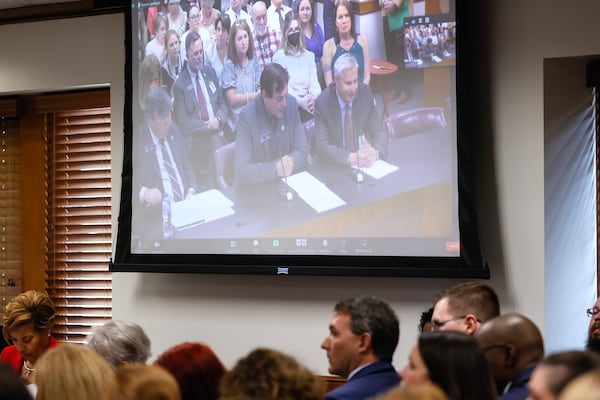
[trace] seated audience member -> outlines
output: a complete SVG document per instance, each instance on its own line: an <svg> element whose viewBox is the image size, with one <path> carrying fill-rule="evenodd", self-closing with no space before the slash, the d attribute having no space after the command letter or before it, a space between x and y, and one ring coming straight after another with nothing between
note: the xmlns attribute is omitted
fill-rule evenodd
<svg viewBox="0 0 600 400"><path fill-rule="evenodd" d="M174 377L167 371L163 368L155 365L135 364L123 364L116 369L114 378L108 382L103 400L181 400L179 387Z"/></svg>
<svg viewBox="0 0 600 400"><path fill-rule="evenodd" d="M116 367L122 364L131 363L146 363L151 354L151 342L141 326L131 322L121 321L108 321L103 325L96 327L87 338L86 343L88 347L95 351L103 357L112 365Z"/></svg>
<svg viewBox="0 0 600 400"><path fill-rule="evenodd" d="M181 400L215 400L219 399L219 385L226 371L225 368L220 360L210 347L202 343L194 342L184 342L166 350L156 359L155 364L165 369L174 376L178 384L181 394Z"/></svg>
<svg viewBox="0 0 600 400"><path fill-rule="evenodd" d="M187 37L191 32L195 32L200 35L203 42L203 48L209 48L211 41L211 37L209 31L203 27L202 27L200 23L201 19L200 10L197 4L194 3L189 9L188 30L181 35L180 40L180 54L184 61L187 61L187 54L186 41Z"/></svg>
<svg viewBox="0 0 600 400"><path fill-rule="evenodd" d="M335 19L336 29L332 38L326 40L324 44L322 62L325 84L328 87L333 81L332 69L341 55L349 53L355 58L358 64L358 83L370 84L370 59L368 43L366 36L357 34L354 24L354 15L351 4L345 1L338 0L335 10Z"/></svg>
<svg viewBox="0 0 600 400"><path fill-rule="evenodd" d="M273 30L277 32L282 33L284 29L284 24L286 16L292 9L288 6L284 5L284 0L271 0L271 3L267 10L267 23L269 27Z"/></svg>
<svg viewBox="0 0 600 400"><path fill-rule="evenodd" d="M182 8L180 4L180 0L168 0L168 11L167 16L169 29L175 30L180 37L185 32L187 24L187 14Z"/></svg>
<svg viewBox="0 0 600 400"><path fill-rule="evenodd" d="M333 317L329 325L329 333L320 346L326 351L329 364L329 373L348 379L346 383L331 391L325 397L330 400L341 399L365 399L381 394L397 385L399 381L399 376L391 363L399 338L399 321L393 309L383 300L373 297L360 297L340 301L335 305Z"/></svg>
<svg viewBox="0 0 600 400"><path fill-rule="evenodd" d="M226 14L222 14L215 22L214 28L215 32L215 39L213 42L205 52L205 63L211 66L215 71L220 84L221 75L227 54L229 35L231 26L229 16Z"/></svg>
<svg viewBox="0 0 600 400"><path fill-rule="evenodd" d="M467 399L490 400L497 399L493 382L483 351L472 337L464 333L448 331L449 332L433 332L420 335L417 343L412 349L409 356L409 363L401 370L400 375L402 379L401 386L408 386L430 382L438 385L446 394L450 400L463 400Z"/></svg>
<svg viewBox="0 0 600 400"><path fill-rule="evenodd" d="M171 93L172 85L179 75L182 69L184 63L182 58L180 55L180 42L178 33L174 30L169 29L167 32L165 42L167 53L165 60L162 65L162 78L165 87L169 93Z"/></svg>
<svg viewBox="0 0 600 400"><path fill-rule="evenodd" d="M273 61L273 57L279 48L281 43L280 40L281 34L267 25L267 9L264 1L258 0L252 7L253 12L252 17L254 28L253 36L255 53L259 61L262 69Z"/></svg>
<svg viewBox="0 0 600 400"><path fill-rule="evenodd" d="M260 78L262 69L254 51L254 44L250 28L246 21L242 20L233 24L231 29L228 46L227 58L224 65L220 83L229 108L228 123L229 129L234 132L242 107L259 95L260 91Z"/></svg>
<svg viewBox="0 0 600 400"><path fill-rule="evenodd" d="M323 382L310 371L288 355L275 350L264 348L257 348L238 361L231 371L226 374L221 383L221 395L220 400L245 400L249 399L272 400L323 400L324 391Z"/></svg>
<svg viewBox="0 0 600 400"><path fill-rule="evenodd" d="M529 399L534 400L553 400L557 399L566 385L577 377L589 371L600 368L600 356L594 352L572 351L566 351L553 354L543 359L535 368L528 383Z"/></svg>
<svg viewBox="0 0 600 400"><path fill-rule="evenodd" d="M162 236L162 203L165 196L172 202L177 202L192 196L199 190L184 139L176 125L172 123L171 114L171 99L165 89L160 87L155 87L148 92L145 115L145 121L139 129L134 157L134 188L140 203L144 207L137 207L139 214L133 217L140 218L144 227L141 232L145 239L156 240Z"/></svg>
<svg viewBox="0 0 600 400"><path fill-rule="evenodd" d="M305 39L300 30L300 22L294 17L286 19L285 27L282 37L282 46L273 57L273 61L283 66L288 71L290 78L288 85L289 93L296 99L301 118L303 122L313 118L316 98L321 92L321 87L318 80L314 54L305 49Z"/></svg>
<svg viewBox="0 0 600 400"><path fill-rule="evenodd" d="M33 400L33 396L20 378L10 366L9 364L0 361L0 400Z"/></svg>
<svg viewBox="0 0 600 400"><path fill-rule="evenodd" d="M421 313L418 329L420 333L425 333L433 331L433 327L431 321L432 316L433 312L433 308L432 307L428 309L428 310Z"/></svg>
<svg viewBox="0 0 600 400"><path fill-rule="evenodd" d="M214 0L202 0L201 3L200 16L201 14L200 22L200 26L208 31L211 38L213 41L215 38L215 25L221 14L220 11L213 7L214 5Z"/></svg>
<svg viewBox="0 0 600 400"><path fill-rule="evenodd" d="M4 310L2 334L10 346L4 348L0 354L0 362L6 362L19 375L25 384L31 384L31 375L37 367L37 363L41 356L51 349L59 345L57 341L52 335L53 321L57 314L52 300L47 294L33 290L29 290L18 295L9 301Z"/></svg>
<svg viewBox="0 0 600 400"><path fill-rule="evenodd" d="M261 94L241 111L236 130L236 140L234 157L235 175L235 181L239 184L250 184L264 182L288 176L304 169L307 164L307 144L305 132L298 113L296 100L288 93L288 84L289 76L287 72L281 65L274 63L266 66L261 75Z"/></svg>
<svg viewBox="0 0 600 400"><path fill-rule="evenodd" d="M169 26L167 16L163 14L159 14L154 18L153 25L155 34L153 39L146 44L145 51L145 56L153 55L156 56L159 61L159 65L163 63L166 57L165 39L167 30Z"/></svg>
<svg viewBox="0 0 600 400"><path fill-rule="evenodd" d="M382 396L375 399L379 400L448 400L448 398L444 392L436 384L429 382L407 386L403 386L390 390Z"/></svg>
<svg viewBox="0 0 600 400"><path fill-rule="evenodd" d="M596 301L593 307L586 310L587 314L590 319L590 322L588 328L588 337L586 347L589 350L594 351L600 353L600 296Z"/></svg>
<svg viewBox="0 0 600 400"><path fill-rule="evenodd" d="M203 63L203 42L197 32L191 32L186 39L188 61L186 66L173 86L174 104L174 117L177 125L185 136L191 138L192 161L198 182L202 189L212 188L213 178L209 172L211 156L214 150L227 143L222 130L224 121L227 115L227 108L214 69Z"/></svg>
<svg viewBox="0 0 600 400"><path fill-rule="evenodd" d="M385 158L387 150L387 135L375 109L375 105L371 91L368 85L357 81L358 65L354 57L350 54L346 54L339 57L334 68L335 84L327 87L317 98L315 109L315 116L314 137L317 156L324 160L342 165L349 165L363 167L369 167L379 158Z"/></svg>
<svg viewBox="0 0 600 400"><path fill-rule="evenodd" d="M161 65L157 57L153 55L149 55L142 60L139 70L138 89L138 96L139 110L145 111L146 104L146 100L149 90L158 86L162 86L162 80Z"/></svg>
<svg viewBox="0 0 600 400"><path fill-rule="evenodd" d="M595 369L585 373L576 378L567 385L566 386L558 397L558 400L600 400L600 369Z"/></svg>
<svg viewBox="0 0 600 400"><path fill-rule="evenodd" d="M245 21L249 28L248 30L250 36L253 29L253 25L251 19L249 15L243 8L243 0L231 0L228 9L224 12L228 14L233 26L237 22Z"/></svg>
<svg viewBox="0 0 600 400"><path fill-rule="evenodd" d="M166 15L168 13L168 9L167 0L160 0L154 3L155 5L148 7L147 14L146 23L148 31L152 37L155 35L154 26L154 20L158 14L162 14Z"/></svg>
<svg viewBox="0 0 600 400"><path fill-rule="evenodd" d="M34 382L37 386L37 400L102 400L105 388L110 379L114 377L114 369L108 362L93 350L83 345L70 343L65 343L45 353L38 362L34 374Z"/></svg>
<svg viewBox="0 0 600 400"><path fill-rule="evenodd" d="M481 325L484 322L500 315L500 309L498 297L494 290L487 285L475 282L466 282L454 286L439 294L434 300L432 320L433 330L453 330L462 331L472 335Z"/></svg>
<svg viewBox="0 0 600 400"><path fill-rule="evenodd" d="M324 37L323 31L320 25L316 21L314 4L313 0L301 0L296 2L297 7L296 12L300 22L301 33L304 35L306 44L306 49L314 54L316 63L320 66L320 61L323 53ZM319 68L322 73L322 67Z"/></svg>
<svg viewBox="0 0 600 400"><path fill-rule="evenodd" d="M544 356L544 345L541 332L533 322L521 314L505 314L492 319L486 322L475 332L474 336L479 343L484 352L496 385L497 392L500 400L525 400L528 396L527 384L535 366Z"/></svg>

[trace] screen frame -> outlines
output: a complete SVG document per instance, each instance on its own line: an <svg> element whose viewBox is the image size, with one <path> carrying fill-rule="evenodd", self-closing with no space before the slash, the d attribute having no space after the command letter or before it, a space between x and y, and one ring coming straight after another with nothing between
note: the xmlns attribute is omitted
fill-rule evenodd
<svg viewBox="0 0 600 400"><path fill-rule="evenodd" d="M460 236L460 255L456 257L353 256L341 255L295 255L215 254L132 254L131 249L132 184L133 122L132 113L134 97L133 93L132 36L132 8L127 6L124 15L125 19L126 39L124 138L122 181L117 236L114 258L109 265L110 272L159 272L215 274L284 275L401 277L490 278L490 269L482 254L479 238L473 170L474 137L472 133L476 121L472 114L466 111L470 105L477 104L474 99L477 82L471 73L477 60L477 45L473 39L480 29L477 24L477 6L456 0L457 42L456 67L457 153L458 209Z"/></svg>

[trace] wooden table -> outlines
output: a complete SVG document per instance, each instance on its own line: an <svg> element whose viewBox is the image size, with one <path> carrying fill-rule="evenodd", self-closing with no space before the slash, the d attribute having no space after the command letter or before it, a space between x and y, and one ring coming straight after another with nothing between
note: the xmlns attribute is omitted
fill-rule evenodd
<svg viewBox="0 0 600 400"><path fill-rule="evenodd" d="M383 106L382 121L384 117L389 115L387 107L387 102L393 98L394 92L394 83L393 78L398 69L398 66L386 60L371 60L370 71L372 77L371 86L374 94L378 94L382 97Z"/></svg>

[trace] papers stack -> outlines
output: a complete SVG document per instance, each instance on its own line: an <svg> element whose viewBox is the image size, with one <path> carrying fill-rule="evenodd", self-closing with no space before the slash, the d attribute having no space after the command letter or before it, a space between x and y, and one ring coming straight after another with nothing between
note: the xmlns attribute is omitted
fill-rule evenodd
<svg viewBox="0 0 600 400"><path fill-rule="evenodd" d="M305 171L287 177L287 184L309 205L319 213L347 204L342 199L329 189L324 184L309 173Z"/></svg>
<svg viewBox="0 0 600 400"><path fill-rule="evenodd" d="M178 202L172 204L172 210L171 219L172 223L177 230L181 230L229 216L234 214L233 206L233 202L219 191L215 189L213 189L197 194L188 199Z"/></svg>

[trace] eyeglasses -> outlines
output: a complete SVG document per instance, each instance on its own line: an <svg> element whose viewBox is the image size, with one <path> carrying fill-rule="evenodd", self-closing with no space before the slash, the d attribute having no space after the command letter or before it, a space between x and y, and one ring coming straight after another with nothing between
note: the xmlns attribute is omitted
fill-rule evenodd
<svg viewBox="0 0 600 400"><path fill-rule="evenodd" d="M201 18L200 14L192 14L194 15L190 15L189 18L189 19L196 20L200 19Z"/></svg>
<svg viewBox="0 0 600 400"><path fill-rule="evenodd" d="M455 321L464 319L467 316L460 316L462 317L457 317L453 318L443 321L438 321L432 320L431 322L433 331L438 331L444 326L448 323L452 321Z"/></svg>
<svg viewBox="0 0 600 400"><path fill-rule="evenodd" d="M595 308L590 308L586 310L586 312L587 316L591 318L595 316L600 313L600 309L593 307Z"/></svg>

